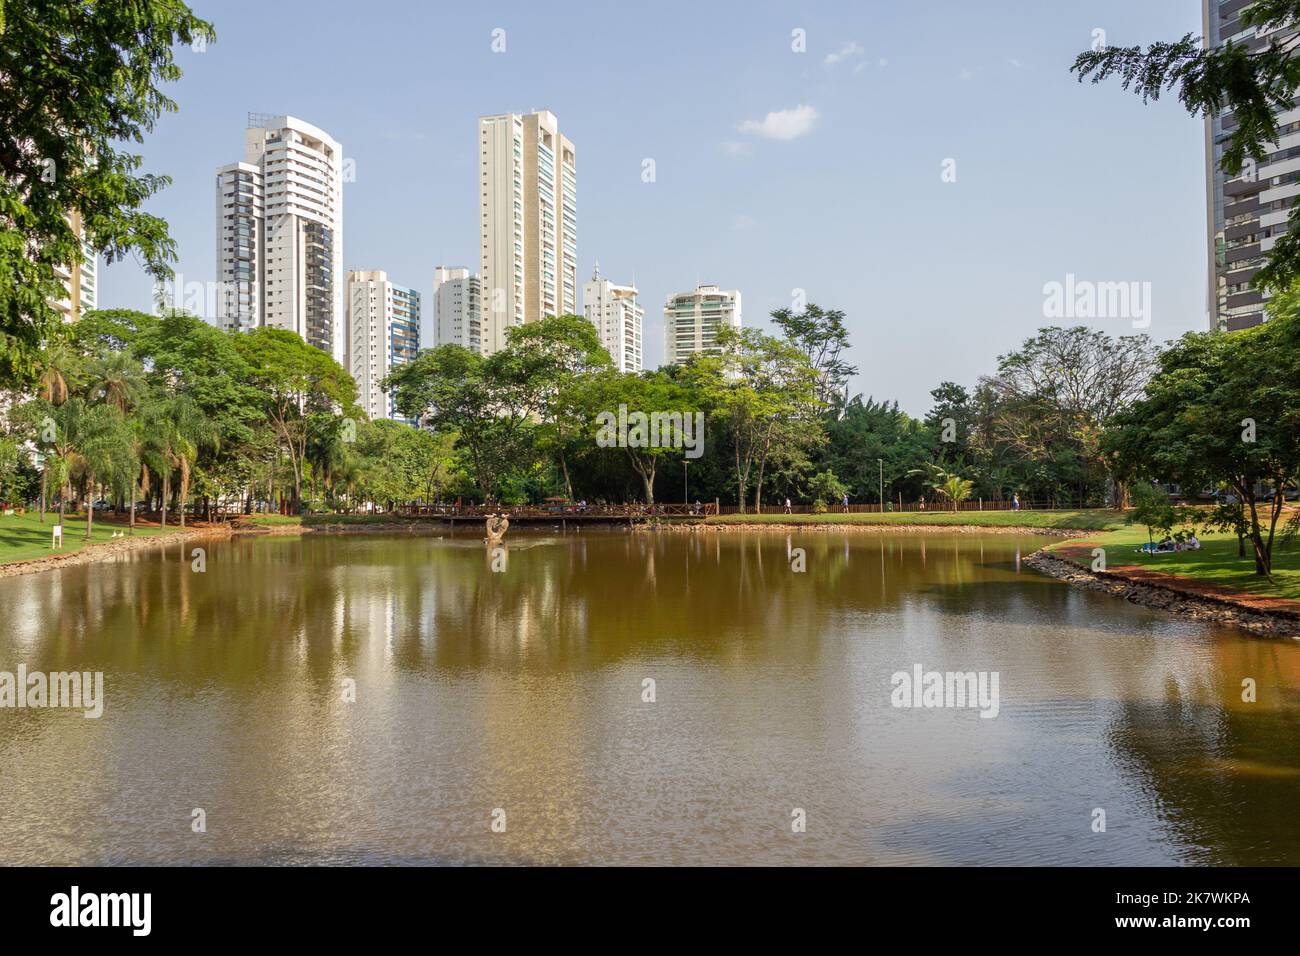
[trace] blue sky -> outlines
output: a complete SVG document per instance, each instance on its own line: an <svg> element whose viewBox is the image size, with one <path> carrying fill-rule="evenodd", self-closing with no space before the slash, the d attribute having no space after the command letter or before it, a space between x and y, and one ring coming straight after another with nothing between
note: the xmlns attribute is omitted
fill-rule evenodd
<svg viewBox="0 0 1300 956"><path fill-rule="evenodd" d="M177 268L186 281L214 279L214 169L241 158L246 112L291 113L330 131L357 169L344 194L345 268L380 269L429 298L436 264L477 266L476 124L479 114L550 109L578 150L579 281L599 259L602 274L640 287L648 367L661 361L664 297L704 281L743 291L745 325L766 326L770 310L789 304L794 289L847 314L859 391L894 400L918 416L929 407L929 390L945 379L972 386L1006 352L1044 323L1044 283L1078 279L1151 283L1151 336L1163 340L1206 327L1204 129L1170 97L1148 107L1116 85L1079 85L1066 70L1099 27L1114 46L1200 33L1200 4L1192 0L946 0L875 2L478 3L191 0L196 13L214 22L219 40L204 51L179 50L184 78L168 90L180 112L164 116L142 148L148 170L174 177L149 208L168 220L181 251ZM103 270L100 307L151 308L150 282L130 259ZM1132 332L1129 320L1086 321L1115 335ZM505 29L506 53L490 50L495 28ZM806 53L791 51L794 29L806 31ZM944 160L955 159L956 183L941 178ZM646 158L655 160L655 182L641 181Z"/></svg>

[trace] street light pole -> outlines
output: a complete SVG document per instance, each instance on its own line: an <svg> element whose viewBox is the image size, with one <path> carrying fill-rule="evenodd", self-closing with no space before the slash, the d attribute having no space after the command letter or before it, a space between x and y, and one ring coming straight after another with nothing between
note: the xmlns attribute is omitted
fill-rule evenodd
<svg viewBox="0 0 1300 956"><path fill-rule="evenodd" d="M883 485L883 459L878 458L878 462L880 470L879 485L879 495L880 505L882 516L884 512Z"/></svg>
<svg viewBox="0 0 1300 956"><path fill-rule="evenodd" d="M685 458L683 458L684 476L684 500L689 510L689 496L688 473L688 469L689 461Z"/></svg>

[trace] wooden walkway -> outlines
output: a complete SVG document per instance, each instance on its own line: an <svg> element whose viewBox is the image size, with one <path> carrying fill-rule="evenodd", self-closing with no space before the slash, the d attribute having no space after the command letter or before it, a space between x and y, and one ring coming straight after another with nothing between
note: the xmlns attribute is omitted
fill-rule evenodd
<svg viewBox="0 0 1300 956"><path fill-rule="evenodd" d="M586 524L634 523L659 518L692 518L701 520L714 512L714 505L710 503L697 509L692 505L671 504L657 505L650 509L640 506L603 506L511 507L486 508L478 506L456 508L451 506L411 505L399 507L396 513L406 517L428 518L453 524L468 523L482 524L491 514L504 513L512 524L543 524L560 525L569 523Z"/></svg>

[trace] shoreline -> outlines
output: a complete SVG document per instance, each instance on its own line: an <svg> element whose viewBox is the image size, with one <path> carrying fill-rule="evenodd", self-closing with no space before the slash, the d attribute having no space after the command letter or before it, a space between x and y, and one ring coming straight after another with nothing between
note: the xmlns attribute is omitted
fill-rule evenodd
<svg viewBox="0 0 1300 956"><path fill-rule="evenodd" d="M0 579L110 560L122 555L177 543L210 538L256 537L287 537L309 535L401 534L413 536L448 535L448 526L435 521L423 522L343 523L310 525L292 524L259 525L243 523L236 519L228 524L95 543L73 552L57 553L0 564ZM747 532L846 532L876 534L994 534L1069 538L1093 532L1089 529L1074 529L938 524L878 524L835 522L778 523L774 522L708 522L700 520L670 521L653 524L644 521L628 526L620 521L594 527L644 533ZM554 534L553 529L521 525L510 530L516 535ZM578 533L580 526L567 533Z"/></svg>
<svg viewBox="0 0 1300 956"><path fill-rule="evenodd" d="M1236 626L1258 636L1300 638L1300 609L1250 606L1259 599L1247 594L1215 593L1180 586L1177 581L1138 580L1119 571L1095 572L1043 548L1026 557L1023 563L1038 572L1078 588L1105 593L1137 605L1195 621L1210 621ZM204 539L269 536L381 534L429 535L448 530L436 522L388 522L368 524L248 525L236 521L220 527L205 527L140 537L118 539L86 546L75 552L35 557L0 565L0 579L113 560L121 555ZM815 523L670 521L657 524L640 523L624 529L641 533L667 531L675 533L716 532L830 532L930 534L993 534L1068 538L1091 533L1088 529L926 524ZM525 526L513 530L522 537L538 530Z"/></svg>
<svg viewBox="0 0 1300 956"><path fill-rule="evenodd" d="M74 552L54 552L48 555L0 564L0 579L106 561L123 555L165 546L174 543L184 544L190 541L217 537L228 538L233 534L230 528L203 527L138 537L127 537L87 545Z"/></svg>
<svg viewBox="0 0 1300 956"><path fill-rule="evenodd" d="M1243 594L1240 599L1228 593L1217 594L1181 587L1176 581L1160 582L1149 579L1138 580L1115 571L1095 572L1043 549L1027 557L1023 563L1044 575L1063 581L1073 587L1102 592L1140 606L1161 611L1187 620L1208 621L1236 626L1258 636L1278 638L1300 638L1300 613L1280 608L1250 607L1252 596Z"/></svg>
<svg viewBox="0 0 1300 956"><path fill-rule="evenodd" d="M1057 528L1021 526L926 523L909 524L897 523L837 522L720 521L716 522L700 522L687 525L661 525L656 528L649 528L643 525L636 527L648 530L661 530L667 528L674 530L743 531L764 530L799 531L889 533L903 532L910 533L1005 534L1028 536L1034 535L1069 538L1098 533L1096 529Z"/></svg>

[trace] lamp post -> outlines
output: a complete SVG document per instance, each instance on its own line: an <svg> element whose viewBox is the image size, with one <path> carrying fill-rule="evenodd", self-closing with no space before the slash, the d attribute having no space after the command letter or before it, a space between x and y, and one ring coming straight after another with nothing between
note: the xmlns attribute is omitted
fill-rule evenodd
<svg viewBox="0 0 1300 956"><path fill-rule="evenodd" d="M879 471L879 495L880 505L882 516L884 512L883 485L883 459L878 458Z"/></svg>
<svg viewBox="0 0 1300 956"><path fill-rule="evenodd" d="M684 501L689 511L689 495L688 472L689 460L683 457L684 479Z"/></svg>

